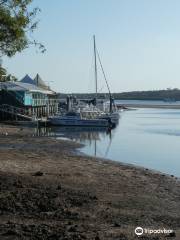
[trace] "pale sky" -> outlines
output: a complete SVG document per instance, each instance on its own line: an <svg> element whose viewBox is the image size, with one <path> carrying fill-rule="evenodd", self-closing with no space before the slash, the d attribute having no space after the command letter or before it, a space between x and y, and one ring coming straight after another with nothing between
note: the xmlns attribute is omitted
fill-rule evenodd
<svg viewBox="0 0 180 240"><path fill-rule="evenodd" d="M4 58L3 63L9 72L21 79L27 73L33 78L38 72L43 80L49 83L54 90L61 92L95 92L93 65L93 34L96 34L96 42L107 77L112 92L117 92L139 90L150 90L172 88L180 88L180 0L50 0L34 0L34 6L40 7L42 11L39 15L40 23L34 35L35 39L41 42L46 46L47 52L44 54L36 53L36 50L32 47L10 59ZM98 88L101 93L107 91L99 68L98 71Z"/></svg>

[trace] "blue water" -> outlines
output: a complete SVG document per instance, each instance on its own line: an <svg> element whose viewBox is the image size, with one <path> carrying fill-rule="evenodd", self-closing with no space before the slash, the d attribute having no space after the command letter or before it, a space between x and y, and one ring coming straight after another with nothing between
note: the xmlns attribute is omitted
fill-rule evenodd
<svg viewBox="0 0 180 240"><path fill-rule="evenodd" d="M112 131L111 134L102 131L88 132L82 132L74 134L71 130L71 139L79 141L85 144L84 148L80 150L84 153L91 155L115 160L121 162L149 168L180 177L180 110L160 109L140 109L132 111L125 111L121 113L121 116L118 127Z"/></svg>
<svg viewBox="0 0 180 240"><path fill-rule="evenodd" d="M86 154L106 158L125 163L132 164L152 169L180 177L180 109L152 109L148 108L144 109L140 108L140 109L121 112L121 115L118 126L109 133L105 129L99 128L94 129L90 128L86 128L72 127L74 128L65 127L54 128L50 130L49 135L59 137L67 138L84 144L84 147L79 150Z"/></svg>

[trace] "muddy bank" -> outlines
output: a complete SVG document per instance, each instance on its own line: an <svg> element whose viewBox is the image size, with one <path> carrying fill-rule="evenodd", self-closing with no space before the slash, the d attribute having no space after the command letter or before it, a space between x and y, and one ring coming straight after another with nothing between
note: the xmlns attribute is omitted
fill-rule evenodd
<svg viewBox="0 0 180 240"><path fill-rule="evenodd" d="M177 178L159 173L155 173L147 169L142 169L113 162L85 156L78 156L74 154L74 150L78 145L71 142L46 138L32 137L32 129L27 129L12 127L0 126L0 239L87 239L96 240L100 239L104 240L119 239L125 240L137 239L180 239L180 183ZM134 234L134 230L137 226L154 229L173 229L176 233L170 234L143 235L139 238Z"/></svg>

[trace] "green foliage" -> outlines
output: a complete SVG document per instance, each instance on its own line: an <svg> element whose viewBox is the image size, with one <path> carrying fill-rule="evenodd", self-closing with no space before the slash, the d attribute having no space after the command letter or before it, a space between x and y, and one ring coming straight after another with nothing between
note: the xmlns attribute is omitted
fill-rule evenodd
<svg viewBox="0 0 180 240"><path fill-rule="evenodd" d="M40 43L36 42L34 39L32 40L28 37L30 32L31 33L36 29L38 21L34 21L37 14L40 9L35 7L32 11L28 10L32 0L0 0L0 55L1 57L5 55L9 57L13 56L16 52L20 52L24 49L28 47L32 44L38 46L41 51L44 52L45 50L44 46Z"/></svg>
<svg viewBox="0 0 180 240"><path fill-rule="evenodd" d="M4 79L7 73L6 69L0 66L0 81L3 81L3 77Z"/></svg>
<svg viewBox="0 0 180 240"><path fill-rule="evenodd" d="M180 101L180 90L176 88L172 89L161 90L147 91L138 91L126 92L116 93L112 93L112 96L117 100L168 100L173 100ZM69 95L75 96L80 99L93 99L96 95L92 93L79 93L71 94L73 93L67 94L59 93L59 98L63 99L67 97ZM108 99L108 94L106 93L100 93L96 96L100 99L104 99L102 98Z"/></svg>
<svg viewBox="0 0 180 240"><path fill-rule="evenodd" d="M115 99L119 99L134 100L167 100L165 99L174 100L180 100L180 90L178 89L166 89L168 90L163 90L145 91L135 91L131 92L115 93L113 95Z"/></svg>
<svg viewBox="0 0 180 240"><path fill-rule="evenodd" d="M17 78L14 76L10 74L7 74L7 72L5 68L3 68L0 64L0 82L11 81L17 81Z"/></svg>

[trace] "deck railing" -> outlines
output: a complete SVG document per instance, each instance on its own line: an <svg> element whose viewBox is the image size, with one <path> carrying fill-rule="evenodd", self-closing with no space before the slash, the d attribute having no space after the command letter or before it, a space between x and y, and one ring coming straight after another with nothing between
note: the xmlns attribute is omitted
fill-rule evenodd
<svg viewBox="0 0 180 240"><path fill-rule="evenodd" d="M21 117L31 120L36 117L33 114L29 115L29 113L27 109L16 107L6 104L2 104L1 106L0 104L0 111L3 112L11 114L14 116Z"/></svg>
<svg viewBox="0 0 180 240"><path fill-rule="evenodd" d="M35 98L37 99L33 99L32 102L32 106L36 106L49 105L54 105L58 103L56 99L45 99Z"/></svg>

